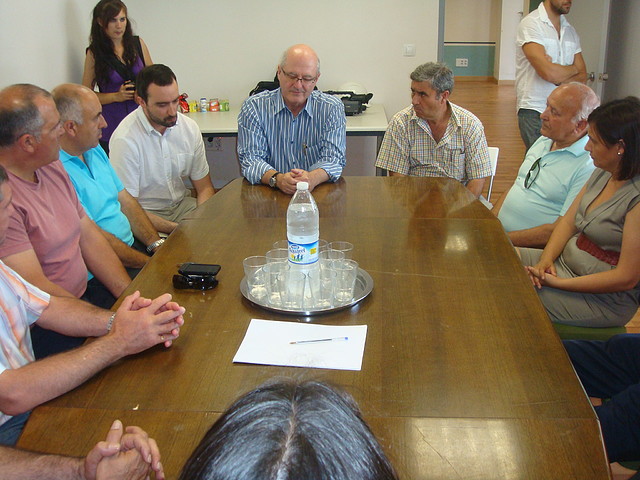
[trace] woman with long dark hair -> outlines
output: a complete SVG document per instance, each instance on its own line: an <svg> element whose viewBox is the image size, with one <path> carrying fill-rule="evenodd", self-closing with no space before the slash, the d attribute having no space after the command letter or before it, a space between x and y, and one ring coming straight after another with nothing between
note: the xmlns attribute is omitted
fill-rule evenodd
<svg viewBox="0 0 640 480"><path fill-rule="evenodd" d="M98 86L98 97L103 106L103 115L108 124L103 130L101 144L108 154L108 143L112 133L124 117L137 108L134 97L136 74L152 62L147 46L140 37L134 36L127 14L127 6L120 0L102 0L94 7L89 46L86 55L82 84L92 89Z"/></svg>
<svg viewBox="0 0 640 480"><path fill-rule="evenodd" d="M596 168L568 211L557 224L544 250L520 249L521 258L552 321L579 326L602 327L624 326L638 310L640 291L640 189L640 100L634 96L609 102L595 109L588 117L589 139L585 148L590 153Z"/></svg>

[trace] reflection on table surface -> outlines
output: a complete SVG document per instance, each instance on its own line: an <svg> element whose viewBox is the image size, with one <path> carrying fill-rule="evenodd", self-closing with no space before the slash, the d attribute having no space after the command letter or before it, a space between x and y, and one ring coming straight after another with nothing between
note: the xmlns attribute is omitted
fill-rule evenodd
<svg viewBox="0 0 640 480"><path fill-rule="evenodd" d="M290 197L264 186L252 186L239 179L221 190L180 225L129 288L151 298L168 290L187 310L186 323L172 349L158 348L123 360L70 393L35 410L21 440L22 447L80 455L104 435L114 417L143 426L159 441L169 478L174 478L203 433L235 398L270 378L318 379L340 386L353 395L403 479L493 478L609 478L596 419L558 339L498 220L459 183L448 179L386 177L347 177L334 184L322 184L313 192L320 209L320 237L329 240L345 240L354 244L353 256L372 277L375 286L369 297L350 309L306 319L264 311L244 299L238 287L243 276L242 258L268 250L273 242L286 236L285 214ZM232 360L252 318L310 322L332 325L369 325L361 372L233 364ZM179 262L221 263L218 288L204 292L172 290L171 278Z"/></svg>

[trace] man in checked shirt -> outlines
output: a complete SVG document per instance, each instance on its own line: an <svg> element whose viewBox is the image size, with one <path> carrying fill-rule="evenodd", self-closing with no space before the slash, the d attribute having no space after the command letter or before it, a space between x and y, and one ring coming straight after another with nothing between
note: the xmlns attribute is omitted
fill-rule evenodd
<svg viewBox="0 0 640 480"><path fill-rule="evenodd" d="M397 113L389 123L375 166L388 170L391 175L405 175L439 177L449 177L462 182L477 198L481 194L486 178L491 175L491 165L483 125L474 114L448 101L454 85L453 72L445 64L429 62L418 67L411 73L411 93L412 105Z"/></svg>

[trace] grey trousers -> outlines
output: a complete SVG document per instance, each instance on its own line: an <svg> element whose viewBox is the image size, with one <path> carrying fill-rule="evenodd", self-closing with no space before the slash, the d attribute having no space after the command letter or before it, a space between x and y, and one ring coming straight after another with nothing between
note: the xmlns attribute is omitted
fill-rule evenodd
<svg viewBox="0 0 640 480"><path fill-rule="evenodd" d="M615 327L624 326L634 316L638 309L638 304L632 290L628 291L607 293L584 293L562 290L544 286L540 289L535 289L552 322L583 327ZM522 264L528 266L532 266L538 263L542 250L529 248L519 248ZM560 256L554 263L558 276L562 278L576 277Z"/></svg>
<svg viewBox="0 0 640 480"><path fill-rule="evenodd" d="M529 109L518 109L518 124L521 136L527 151L531 146L540 136L541 121L539 112Z"/></svg>

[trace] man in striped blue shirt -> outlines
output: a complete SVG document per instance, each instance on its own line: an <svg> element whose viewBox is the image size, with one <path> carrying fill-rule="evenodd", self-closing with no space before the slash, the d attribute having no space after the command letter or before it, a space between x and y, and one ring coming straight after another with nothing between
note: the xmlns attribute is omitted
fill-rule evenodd
<svg viewBox="0 0 640 480"><path fill-rule="evenodd" d="M260 93L247 99L242 106L238 119L238 153L243 175L252 184L265 184L289 194L294 194L298 181L308 182L311 190L320 183L338 180L345 164L346 136L346 119L342 102L332 96L313 89L320 75L320 62L315 52L308 45L294 45L284 52L282 59L277 68L277 74L280 84L280 89Z"/></svg>

